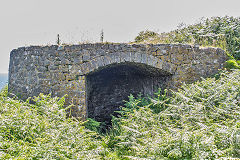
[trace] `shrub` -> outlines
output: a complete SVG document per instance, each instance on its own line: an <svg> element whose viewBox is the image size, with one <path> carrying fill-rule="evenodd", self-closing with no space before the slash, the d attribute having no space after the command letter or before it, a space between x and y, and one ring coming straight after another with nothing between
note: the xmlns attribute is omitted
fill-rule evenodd
<svg viewBox="0 0 240 160"><path fill-rule="evenodd" d="M226 63L225 67L229 69L240 69L240 67L236 60L235 59L231 59L231 60L226 61Z"/></svg>
<svg viewBox="0 0 240 160"><path fill-rule="evenodd" d="M0 159L14 159L12 158L21 159L82 159L88 157L92 159L101 157L100 154L103 150L101 143L96 137L98 137L96 133L89 130L85 129L81 122L73 118L67 118L65 110L62 106L64 102L64 98L59 99L57 98L50 98L50 95L44 95L40 94L39 97L35 97L34 100L37 103L34 105L16 100L6 97L6 90L0 93Z"/></svg>
<svg viewBox="0 0 240 160"><path fill-rule="evenodd" d="M147 30L145 31L141 31L135 39L135 42L140 42L146 40L150 39L148 38L153 38L158 35L157 33L152 31Z"/></svg>
<svg viewBox="0 0 240 160"><path fill-rule="evenodd" d="M88 121L84 122L84 126L88 129L99 133L101 132L101 122L99 122L91 118L87 118L87 120Z"/></svg>
<svg viewBox="0 0 240 160"><path fill-rule="evenodd" d="M160 93L154 98L150 98L149 104L142 106L138 104L142 99L130 97L130 102L131 107L127 106L121 110L123 117L118 118L117 127L113 126L113 132L118 134L109 138L111 142L115 143L114 145L117 150L118 154L121 158L140 159L212 159L240 157L239 139L240 135L240 70L236 70L231 73L223 71L218 79L213 78L209 78L200 82L196 82L195 84L185 85L177 92L172 92L172 96L164 96L164 99ZM155 112L157 108L161 108L161 112ZM132 108L130 112L128 108Z"/></svg>
<svg viewBox="0 0 240 160"><path fill-rule="evenodd" d="M203 46L210 46L222 48L224 50L237 60L240 60L240 17L232 17L226 16L224 17L213 17L209 18L201 19L201 21L195 24L186 26L172 31L168 33L155 34L154 36L144 36L147 35L144 31L140 32L138 36L135 38L135 42L159 43L178 43L197 44ZM153 37L150 40L149 37Z"/></svg>

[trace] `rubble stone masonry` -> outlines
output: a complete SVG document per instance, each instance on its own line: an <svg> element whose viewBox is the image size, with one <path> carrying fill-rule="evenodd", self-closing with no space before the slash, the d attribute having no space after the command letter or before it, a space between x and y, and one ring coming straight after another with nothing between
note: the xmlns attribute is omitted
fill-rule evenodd
<svg viewBox="0 0 240 160"><path fill-rule="evenodd" d="M116 111L130 93L136 95L140 92L144 95L152 95L159 88L168 88L175 89L179 87L183 82L190 83L200 79L200 77L207 77L217 73L219 69L223 68L224 63L227 57L224 51L218 48L200 48L197 46L178 44L106 44L86 44L66 46L37 46L23 47L13 50L10 55L9 76L9 92L21 97L23 99L39 95L39 93L49 94L60 97L67 94L66 105L73 104L71 115L84 119L88 116L104 122L104 116L108 119L115 109Z"/></svg>

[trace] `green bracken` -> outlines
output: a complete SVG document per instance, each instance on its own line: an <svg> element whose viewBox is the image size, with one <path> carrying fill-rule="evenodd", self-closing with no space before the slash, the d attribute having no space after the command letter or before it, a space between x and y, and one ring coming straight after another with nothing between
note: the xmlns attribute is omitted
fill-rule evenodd
<svg viewBox="0 0 240 160"><path fill-rule="evenodd" d="M7 89L2 90L0 97L0 159L221 159L240 158L240 69L230 71L223 71L218 74L216 78L212 78L204 79L193 84L183 85L179 91L170 91L158 92L155 97L136 97L130 96L126 104L119 112L121 116L112 118L112 128L105 134L99 132L99 123L91 119L87 122L83 123L76 119L67 117L63 107L64 102L64 98L50 98L50 95L40 95L34 98L35 104L31 104L18 100L8 97Z"/></svg>
<svg viewBox="0 0 240 160"><path fill-rule="evenodd" d="M13 158L20 159L83 159L88 156L90 159L99 158L100 156L98 153L102 151L104 147L101 147L101 141L97 140L97 135L96 133L86 129L81 122L73 118L67 118L66 113L64 108L62 108L64 102L64 98L59 99L57 98L50 98L50 94L48 96L40 94L39 97L33 98L36 104L34 105L7 97L7 89L5 89L1 92L0 101L0 159L11 159Z"/></svg>
<svg viewBox="0 0 240 160"><path fill-rule="evenodd" d="M177 92L171 92L171 96L157 94L156 98L149 98L148 104L142 105L142 99L143 98L131 98L127 106L122 109L122 117L118 118L118 123L112 128L118 128L119 131L113 133L119 133L114 136L115 146L118 152L121 157L126 157L130 159L139 159L143 158L150 159L216 159L233 157L235 158L240 157L240 70L236 70L231 73L224 71L220 74L220 78L210 78L194 83L196 84L183 85L181 89ZM143 101L146 102L146 97Z"/></svg>

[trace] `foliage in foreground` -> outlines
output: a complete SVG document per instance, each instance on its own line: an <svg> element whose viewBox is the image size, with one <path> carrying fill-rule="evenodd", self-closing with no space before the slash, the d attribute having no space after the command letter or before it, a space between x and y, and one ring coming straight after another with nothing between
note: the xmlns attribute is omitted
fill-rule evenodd
<svg viewBox="0 0 240 160"><path fill-rule="evenodd" d="M222 73L219 79L211 78L189 85L185 85L177 92L173 92L171 98L166 95L157 94L156 98L150 98L150 103L146 104L146 99L142 98L136 98L130 97L130 101L127 103L126 107L122 108L122 118L116 118L113 127L118 130L111 134L113 138L110 142L115 144L118 152L121 157L127 157L130 159L141 159L139 158L153 159L212 159L232 157L240 157L240 71L238 70L231 73Z"/></svg>
<svg viewBox="0 0 240 160"><path fill-rule="evenodd" d="M121 117L113 117L113 128L105 135L86 129L82 123L75 119L66 117L65 109L62 108L65 99L51 98L49 96L41 95L35 99L36 104L34 105L7 97L6 89L0 93L0 159L10 159L14 158L21 159L210 159L233 158L240 157L240 70L236 70L232 72L223 72L216 78L210 78L194 84L185 85L177 92L171 92L171 96L168 96L166 92L164 94L156 93L156 97L148 98L135 98L131 95L125 106L120 110ZM86 127L91 128L97 131L100 124L90 120L89 123L85 123Z"/></svg>
<svg viewBox="0 0 240 160"><path fill-rule="evenodd" d="M62 108L64 102L64 98L60 99L56 98L50 98L50 96L41 95L33 100L37 103L34 106L26 102L22 102L18 100L15 100L6 96L6 90L3 90L0 96L0 159L9 159L13 158L24 159L72 159L89 157L91 159L100 157L100 153L103 149L100 144L101 143L97 138L98 136L94 132L85 129L81 122L75 119L66 118L66 114L65 109Z"/></svg>

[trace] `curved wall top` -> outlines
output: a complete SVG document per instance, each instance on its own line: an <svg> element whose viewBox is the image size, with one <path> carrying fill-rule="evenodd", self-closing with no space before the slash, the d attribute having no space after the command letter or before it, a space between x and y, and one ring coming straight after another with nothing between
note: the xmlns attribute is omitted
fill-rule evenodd
<svg viewBox="0 0 240 160"><path fill-rule="evenodd" d="M171 75L171 79L166 86L174 89L181 85L182 82L192 82L199 79L201 77L206 77L216 73L223 65L227 58L223 50L216 48L200 48L196 46L177 44L131 44L103 44L86 44L67 46L35 46L18 48L13 50L10 55L9 74L9 91L25 99L30 96L36 96L40 93L50 93L54 96L62 96L68 93L67 103L72 103L76 105L73 109L74 116L86 116L86 77L90 73L97 72L100 68L110 67L115 64L129 63L140 64L144 64L153 68L165 75Z"/></svg>

